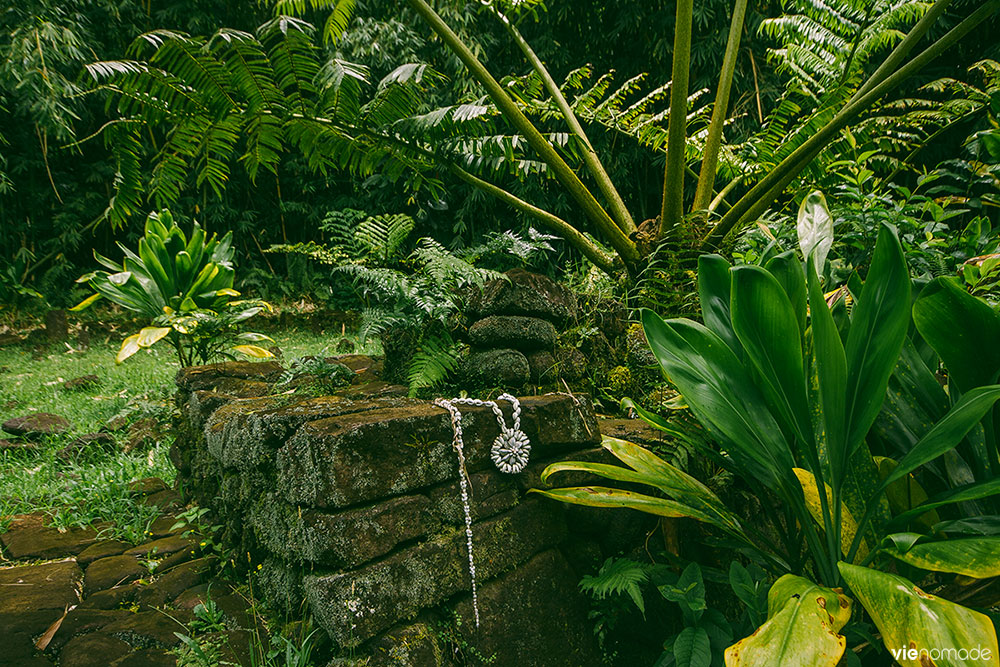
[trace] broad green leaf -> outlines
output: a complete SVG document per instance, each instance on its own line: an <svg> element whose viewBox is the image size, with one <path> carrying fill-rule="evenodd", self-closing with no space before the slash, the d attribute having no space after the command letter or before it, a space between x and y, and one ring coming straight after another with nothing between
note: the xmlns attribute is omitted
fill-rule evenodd
<svg viewBox="0 0 1000 667"><path fill-rule="evenodd" d="M686 627L677 637L674 642L673 651L677 667L711 667L711 648L709 636L705 629L698 627Z"/></svg>
<svg viewBox="0 0 1000 667"><path fill-rule="evenodd" d="M785 292L792 306L800 334L805 331L807 310L806 279L803 271L801 262L793 251L789 250L773 257L766 263L765 268L777 281Z"/></svg>
<svg viewBox="0 0 1000 667"><path fill-rule="evenodd" d="M899 356L909 323L910 293L910 280L898 239L888 227L883 225L880 231L868 277L853 309L850 330L845 348L848 372L847 378L845 423L847 436L845 458L863 441L883 402L889 378Z"/></svg>
<svg viewBox="0 0 1000 667"><path fill-rule="evenodd" d="M99 294L94 294L87 298L83 301L75 306L69 309L71 311L81 311L87 308L100 299L102 295L98 293Z"/></svg>
<svg viewBox="0 0 1000 667"><path fill-rule="evenodd" d="M1000 494L1000 476L981 483L972 483L950 489L931 498L926 502L893 518L889 526L903 526L919 517L928 511L940 507L961 502L971 501L994 496Z"/></svg>
<svg viewBox="0 0 1000 667"><path fill-rule="evenodd" d="M551 490L531 489L532 492L567 503L594 507L617 508L627 508L654 515L675 518L690 518L709 523L715 523L715 518L697 509L675 501L623 490L605 487L570 487Z"/></svg>
<svg viewBox="0 0 1000 667"><path fill-rule="evenodd" d="M238 335L237 338L241 340L247 340L253 342L275 342L272 338L264 334L252 332L245 332Z"/></svg>
<svg viewBox="0 0 1000 667"><path fill-rule="evenodd" d="M882 484L882 490L895 480L902 478L920 466L940 456L957 445L980 420L1000 397L1000 384L974 388L964 395L942 419L936 423L926 435L900 460L898 465Z"/></svg>
<svg viewBox="0 0 1000 667"><path fill-rule="evenodd" d="M216 294L220 296L231 296L233 297L240 296L240 292L237 291L231 288L222 288L224 289L217 290Z"/></svg>
<svg viewBox="0 0 1000 667"><path fill-rule="evenodd" d="M801 485L807 509L822 531L825 525L820 497L817 483L813 474L805 469L795 468L794 472ZM847 506L841 503L841 548L842 554L846 554L849 550L857 531L857 522ZM826 505L832 516L832 491L829 485L823 484L826 488ZM862 545L859 549L856 559L862 560L868 553L866 541L862 539Z"/></svg>
<svg viewBox="0 0 1000 667"><path fill-rule="evenodd" d="M981 300L967 293L955 279L938 277L925 286L913 307L913 320L920 334L940 356L948 371L951 382L962 392L967 392L974 388L996 382L1000 366L1000 316Z"/></svg>
<svg viewBox="0 0 1000 667"><path fill-rule="evenodd" d="M1000 515L986 515L988 516L969 517L956 520L943 521L933 526L933 532L938 533L973 535L985 535L989 536L1000 535Z"/></svg>
<svg viewBox="0 0 1000 667"><path fill-rule="evenodd" d="M140 334L134 334L127 337L124 341L119 351L116 356L116 364L120 364L140 350L139 342Z"/></svg>
<svg viewBox="0 0 1000 667"><path fill-rule="evenodd" d="M254 345L238 345L231 348L235 351L254 358L271 358L275 355L268 350Z"/></svg>
<svg viewBox="0 0 1000 667"><path fill-rule="evenodd" d="M141 347L148 348L167 335L173 330L169 327L147 327L140 330L137 343Z"/></svg>
<svg viewBox="0 0 1000 667"><path fill-rule="evenodd" d="M664 461L648 450L625 440L604 436L602 442L602 446L649 481L643 483L654 486L678 500L695 506L709 513L718 515L731 531L741 531L737 517L727 510L721 500L705 485L690 475Z"/></svg>
<svg viewBox="0 0 1000 667"><path fill-rule="evenodd" d="M796 228L799 245L803 258L815 257L814 268L818 276L822 274L827 256L832 246L834 236L833 219L830 213L823 193L817 190L810 193L803 200L799 208Z"/></svg>
<svg viewBox="0 0 1000 667"><path fill-rule="evenodd" d="M807 396L799 329L793 307L782 287L772 275L759 267L740 266L733 269L731 308L734 329L748 356L761 376L765 393L778 412L801 441L810 447L814 443L810 411Z"/></svg>
<svg viewBox="0 0 1000 667"><path fill-rule="evenodd" d="M702 424L722 438L733 460L751 476L773 489L790 493L797 484L790 472L794 461L784 436L749 374L723 340L703 326L689 320L679 319L666 322L650 310L642 309L641 316L646 337L665 374L686 399L692 411Z"/></svg>
<svg viewBox="0 0 1000 667"><path fill-rule="evenodd" d="M996 630L987 616L926 593L902 577L840 562L839 567L841 574L870 616L881 634L884 645L897 662L904 667L925 667L929 664L944 666L996 666L1000 664ZM963 649L970 650L976 648L989 650L990 654L988 661L961 659L949 652ZM927 651L928 657L921 661L921 651ZM937 651L938 659L930 662L935 656L928 652ZM948 657L941 657L941 651L949 651Z"/></svg>
<svg viewBox="0 0 1000 667"><path fill-rule="evenodd" d="M125 271L113 274L107 276L107 280L113 284L119 286L125 285L132 276L132 272L128 271Z"/></svg>
<svg viewBox="0 0 1000 667"><path fill-rule="evenodd" d="M918 543L905 550L893 543L885 551L896 558L921 569L940 572L956 573L979 579L1000 576L1000 537L976 537L970 538Z"/></svg>
<svg viewBox="0 0 1000 667"><path fill-rule="evenodd" d="M700 566L695 562L691 562L684 569L676 583L662 585L657 587L665 599L680 604L685 613L694 612L695 616L692 620L700 619L700 613L707 609L705 598L706 591Z"/></svg>
<svg viewBox="0 0 1000 667"><path fill-rule="evenodd" d="M725 651L725 664L730 667L835 667L846 649L846 639L838 633L850 616L851 600L834 590L822 587L796 575L783 575L772 587L768 597L768 620L750 636L736 643Z"/></svg>
<svg viewBox="0 0 1000 667"><path fill-rule="evenodd" d="M698 262L698 290L704 324L726 342L737 356L742 356L742 346L733 331L730 310L731 280L730 263L720 255L700 255Z"/></svg>
<svg viewBox="0 0 1000 667"><path fill-rule="evenodd" d="M845 451L846 445L845 417L847 372L846 356L842 341L822 291L815 271L807 270L813 344L819 395L821 406L821 423L833 481L838 484L845 478L844 467L848 458ZM815 258L810 255L807 261L809 267L814 266Z"/></svg>

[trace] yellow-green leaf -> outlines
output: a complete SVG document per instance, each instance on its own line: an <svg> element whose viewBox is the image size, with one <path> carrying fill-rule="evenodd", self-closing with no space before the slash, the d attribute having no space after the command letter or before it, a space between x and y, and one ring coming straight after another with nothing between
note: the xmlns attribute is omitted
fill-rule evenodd
<svg viewBox="0 0 1000 667"><path fill-rule="evenodd" d="M800 468L794 468L793 471L798 479L802 488L807 508L810 514L821 528L825 525L819 493L815 478L811 472ZM857 532L857 523L849 509L841 502L841 547L843 555L848 553ZM855 559L862 560L868 555L868 549L863 539ZM832 490L825 483L826 491L827 507L832 513Z"/></svg>
<svg viewBox="0 0 1000 667"><path fill-rule="evenodd" d="M893 543L886 551L894 557L916 567L926 570L960 574L979 579L1000 576L1000 537L990 536L919 543L904 551Z"/></svg>
<svg viewBox="0 0 1000 667"><path fill-rule="evenodd" d="M128 358L140 350L139 340L140 334L133 334L125 339L119 351L116 356L116 364L119 364L123 362Z"/></svg>
<svg viewBox="0 0 1000 667"><path fill-rule="evenodd" d="M996 631L989 617L962 606L926 593L902 577L840 562L838 566L842 575L867 611L881 634L884 645L897 662L904 667L924 667L931 664L941 667L1000 667L1000 651L998 647ZM979 658L972 659L968 651L979 650Z"/></svg>
<svg viewBox="0 0 1000 667"><path fill-rule="evenodd" d="M216 293L217 296L229 296L233 297L240 296L240 292L237 291L231 288L222 288L224 289L217 290Z"/></svg>
<svg viewBox="0 0 1000 667"><path fill-rule="evenodd" d="M838 664L846 647L846 639L838 633L850 617L851 601L837 590L821 587L804 578L793 575L783 575L772 587L768 596L769 619L750 636L729 647L725 652L725 664L729 667L833 667Z"/></svg>
<svg viewBox="0 0 1000 667"><path fill-rule="evenodd" d="M894 516L910 510L922 504L928 500L928 496L912 474L908 474L906 478L897 479L886 488L886 495L891 509ZM895 469L897 462L887 457L873 457L877 465L880 479L884 481ZM936 511L930 510L914 521L930 529L939 522L940 518Z"/></svg>
<svg viewBox="0 0 1000 667"><path fill-rule="evenodd" d="M232 348L235 351L254 358L271 358L275 355L268 350L254 345L239 345Z"/></svg>
<svg viewBox="0 0 1000 667"><path fill-rule="evenodd" d="M564 502L594 507L633 509L647 513L672 518L691 518L708 523L715 523L717 519L699 510L675 501L623 490L605 487L571 487L551 490L532 489L530 491Z"/></svg>
<svg viewBox="0 0 1000 667"><path fill-rule="evenodd" d="M146 348L150 347L163 338L173 330L169 327L147 327L140 330L138 337L138 346Z"/></svg>
<svg viewBox="0 0 1000 667"><path fill-rule="evenodd" d="M68 310L72 311L81 311L87 308L102 297L100 294L94 294L89 297L80 303L73 307Z"/></svg>

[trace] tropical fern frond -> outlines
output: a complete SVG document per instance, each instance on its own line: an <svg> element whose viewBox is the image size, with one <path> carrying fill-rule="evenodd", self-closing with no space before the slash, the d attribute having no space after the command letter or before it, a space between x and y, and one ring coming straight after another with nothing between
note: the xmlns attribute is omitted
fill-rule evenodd
<svg viewBox="0 0 1000 667"><path fill-rule="evenodd" d="M608 558L600 568L596 575L585 575L580 582L580 589L595 598L601 600L613 595L627 594L644 615L644 603L642 593L642 586L648 582L652 566L625 558Z"/></svg>
<svg viewBox="0 0 1000 667"><path fill-rule="evenodd" d="M437 386L449 376L458 367L462 346L454 342L446 332L439 336L430 336L423 338L416 353L411 360L407 371L410 397L415 396L420 389Z"/></svg>
<svg viewBox="0 0 1000 667"><path fill-rule="evenodd" d="M388 261L398 254L403 244L415 227L415 221L409 216L402 214L387 214L368 217L357 228L354 234L354 239L363 246L367 253L376 255L383 261Z"/></svg>

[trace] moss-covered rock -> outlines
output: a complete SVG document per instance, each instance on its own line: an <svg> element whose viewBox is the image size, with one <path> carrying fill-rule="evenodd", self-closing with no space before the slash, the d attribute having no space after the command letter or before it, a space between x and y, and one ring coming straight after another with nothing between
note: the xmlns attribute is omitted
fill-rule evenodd
<svg viewBox="0 0 1000 667"><path fill-rule="evenodd" d="M493 315L485 318L473 324L469 329L469 339L472 344L481 348L509 348L527 352L538 350L552 350L555 344L557 335L555 327L548 321L536 317Z"/></svg>
<svg viewBox="0 0 1000 667"><path fill-rule="evenodd" d="M431 501L425 496L419 495L394 498L369 506L332 514L294 507L271 494L264 496L250 508L249 520L260 543L271 552L289 561L338 568L355 567L388 553L398 545L430 534L438 528L439 522L431 515Z"/></svg>
<svg viewBox="0 0 1000 667"><path fill-rule="evenodd" d="M480 654L492 659L491 664L497 667L573 667L602 664L602 657L587 619L589 602L578 589L579 578L558 550L549 550L535 556L521 567L483 585L479 591L480 627L470 622L473 616L471 600L467 598L457 604L455 610L458 616L467 620L458 630Z"/></svg>
<svg viewBox="0 0 1000 667"><path fill-rule="evenodd" d="M500 387L511 390L523 387L530 380L530 368L526 357L521 351L501 348L484 350L473 352L462 363L462 374L468 384L475 387Z"/></svg>
<svg viewBox="0 0 1000 667"><path fill-rule="evenodd" d="M307 575L303 582L306 598L318 622L341 647L356 646L402 621L415 617L420 610L433 606L463 590L471 590L464 531L454 531L407 549L355 571L331 574ZM526 561L537 552L560 542L566 534L558 507L541 501L529 500L502 516L475 524L473 529L477 579L482 582L508 571Z"/></svg>
<svg viewBox="0 0 1000 667"><path fill-rule="evenodd" d="M457 479L458 473L451 445L452 431L449 414L444 409L424 403L397 408L374 410L310 422L302 426L276 454L278 490L289 503L324 508L338 508L403 494L444 481ZM587 399L557 394L522 399L522 427L531 440L533 457L599 442L601 437ZM467 469L475 471L490 466L490 449L500 430L492 410L486 407L462 407ZM504 405L509 424L510 406Z"/></svg>
<svg viewBox="0 0 1000 667"><path fill-rule="evenodd" d="M547 277L520 269L514 269L505 273L507 280L491 281L480 291L472 292L468 301L468 312L477 317L496 315L522 315L542 318L561 325L570 321L576 317L577 305L575 296L569 289Z"/></svg>

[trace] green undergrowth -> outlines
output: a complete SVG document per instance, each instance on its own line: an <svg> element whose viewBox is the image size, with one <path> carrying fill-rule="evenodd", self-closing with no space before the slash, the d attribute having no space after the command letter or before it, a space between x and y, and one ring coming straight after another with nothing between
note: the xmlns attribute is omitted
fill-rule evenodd
<svg viewBox="0 0 1000 667"><path fill-rule="evenodd" d="M173 415L174 378L180 367L170 348L145 349L119 366L113 362L119 343L118 339L93 343L89 349L79 350L70 345L53 346L42 352L26 346L0 348L0 421L34 412L49 412L66 418L73 424L67 433L45 439L34 451L0 449L0 532L5 531L14 515L35 512L46 512L53 526L64 527L103 524L105 536L139 542L159 511L144 505L128 493L129 481L155 476L172 485L176 472L167 455L173 438L168 434ZM115 451L98 450L66 457L59 454L75 437L98 431L113 418L122 416L130 423L149 416L161 424L163 434L155 444L125 454L120 447L128 439L124 431L116 434L119 446ZM286 363L304 355L331 356L340 337L297 331L284 331L271 334ZM66 390L62 382L87 375L96 375L99 383L90 389ZM359 353L375 353L374 347L358 346Z"/></svg>

